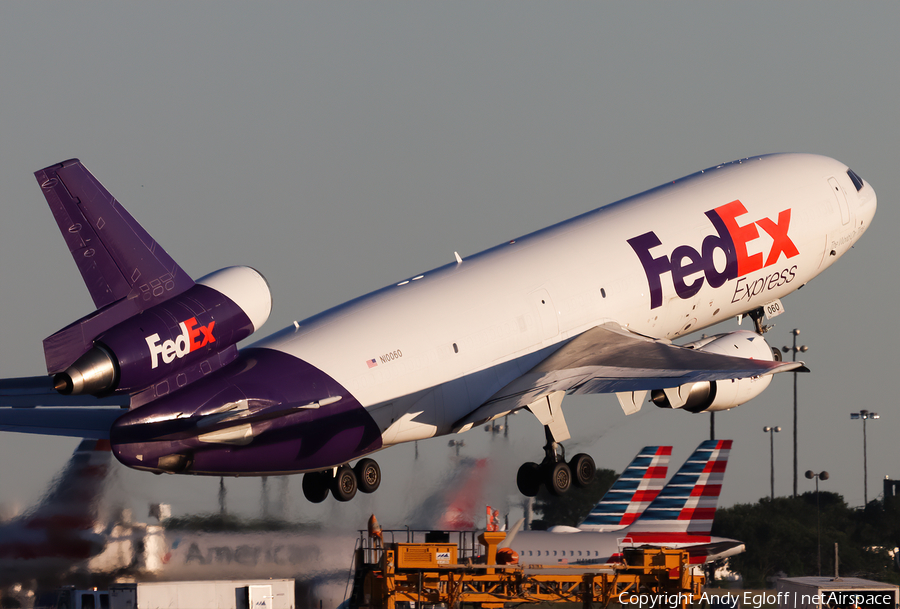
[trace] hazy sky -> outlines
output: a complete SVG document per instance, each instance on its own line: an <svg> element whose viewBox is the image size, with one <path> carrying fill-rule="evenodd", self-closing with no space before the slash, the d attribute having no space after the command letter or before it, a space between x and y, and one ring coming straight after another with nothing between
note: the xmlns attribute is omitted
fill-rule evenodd
<svg viewBox="0 0 900 609"><path fill-rule="evenodd" d="M78 156L181 265L195 277L228 265L249 264L267 275L275 297L274 311L261 336L336 304L475 252L719 162L770 152L814 152L841 159L875 187L880 205L873 225L853 251L801 291L783 300L786 310L767 337L774 346L789 344L791 328L800 328L811 374L800 377L800 491L814 488L801 472L828 470L832 476L821 488L843 493L851 505L862 504L863 426L848 414L865 407L883 416L869 425L869 498L878 496L884 476L899 478L897 379L898 214L900 138L899 3L842 3L286 3L27 3L0 5L0 312L0 377L44 374L42 339L94 308L32 174L51 163ZM645 443L675 444L673 463L679 464L708 433L709 416L659 410L651 405L626 419L611 395L565 400L573 439L568 448L591 452L599 466L620 470ZM722 498L724 505L754 501L769 493L769 440L763 426L781 425L776 441L776 494L791 492L791 375L781 375L759 399L717 417L717 436L736 440ZM448 467L447 437L419 442L420 460L414 463L412 445L379 454L386 481L379 493L350 504L311 506L301 498L298 476L290 480L293 516L305 519L330 514L347 527L359 528L373 509L389 522L402 512L395 497L409 497L440 481ZM35 502L78 441L0 433L0 504ZM484 498L497 506L518 501L514 480L519 462L541 458L542 429L528 413L514 417L510 439L491 442L481 429L463 435L465 455L493 457L496 479ZM216 509L218 479L150 475L121 469L120 486L141 513L148 501L169 501L175 514ZM250 514L258 508L258 480L229 481L229 504Z"/></svg>

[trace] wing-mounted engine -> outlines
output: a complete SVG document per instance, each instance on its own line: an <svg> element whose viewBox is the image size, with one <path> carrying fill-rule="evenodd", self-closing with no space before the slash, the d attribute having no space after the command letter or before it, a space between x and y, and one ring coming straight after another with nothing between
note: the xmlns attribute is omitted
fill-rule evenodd
<svg viewBox="0 0 900 609"><path fill-rule="evenodd" d="M90 338L93 346L63 370L54 374L54 388L61 393L103 395L114 393L140 394L148 389L153 389L144 395L135 395L131 401L134 406L183 387L231 362L237 355L236 344L256 331L267 319L271 311L271 293L264 277L253 268L239 266L222 269L200 279L190 288L178 295L126 319Z"/></svg>
<svg viewBox="0 0 900 609"><path fill-rule="evenodd" d="M651 401L661 408L679 408L694 413L727 410L743 404L762 393L771 382L772 373L744 378L690 383L673 388L655 390L651 392ZM709 337L682 346L704 352L765 361L780 361L780 353L770 347L763 337L753 332L743 330Z"/></svg>

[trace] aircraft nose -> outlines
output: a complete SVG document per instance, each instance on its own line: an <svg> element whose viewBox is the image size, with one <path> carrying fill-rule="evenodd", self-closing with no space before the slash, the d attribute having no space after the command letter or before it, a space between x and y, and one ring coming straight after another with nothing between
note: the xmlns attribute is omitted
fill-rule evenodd
<svg viewBox="0 0 900 609"><path fill-rule="evenodd" d="M860 228L864 230L868 228L874 217L877 207L877 196L874 189L871 184L863 180L854 172L848 169L848 174L857 190L856 205L855 213Z"/></svg>
<svg viewBox="0 0 900 609"><path fill-rule="evenodd" d="M872 223L877 207L877 196L873 188L869 186L870 193L868 197L861 202L859 213L865 224L867 226Z"/></svg>

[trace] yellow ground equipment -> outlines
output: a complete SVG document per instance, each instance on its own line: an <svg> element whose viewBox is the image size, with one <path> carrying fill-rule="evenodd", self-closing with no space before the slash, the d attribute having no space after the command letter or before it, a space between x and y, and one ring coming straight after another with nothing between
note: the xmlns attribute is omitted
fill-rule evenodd
<svg viewBox="0 0 900 609"><path fill-rule="evenodd" d="M597 604L604 607L614 601L621 604L638 603L641 594L661 596L666 606L687 606L695 595L699 595L704 579L702 575L692 575L688 552L665 549L635 549L625 551L625 564L597 565L496 565L497 545L506 537L504 532L484 532L477 537L485 552L475 557L474 538L470 541L465 538L473 534L460 533L460 543L451 543L446 539L423 543L386 541L374 547L366 541L357 551L356 576L351 606L363 609L393 609L399 603L412 603L416 606L445 606L452 609L461 605L489 608L500 608L512 603L580 603L587 608Z"/></svg>

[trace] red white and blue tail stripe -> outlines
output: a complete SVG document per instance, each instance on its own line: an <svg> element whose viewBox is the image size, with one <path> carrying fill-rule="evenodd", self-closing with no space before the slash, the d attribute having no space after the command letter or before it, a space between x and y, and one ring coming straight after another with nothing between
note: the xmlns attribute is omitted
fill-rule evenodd
<svg viewBox="0 0 900 609"><path fill-rule="evenodd" d="M661 491L665 482L672 446L648 446L643 448L626 468L609 490L579 526L580 530L601 532L620 530L635 522Z"/></svg>
<svg viewBox="0 0 900 609"><path fill-rule="evenodd" d="M710 535L732 442L731 440L713 440L703 442L694 452L635 523L629 529L629 533L685 533L697 535Z"/></svg>

